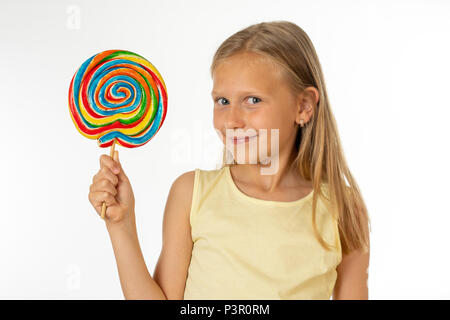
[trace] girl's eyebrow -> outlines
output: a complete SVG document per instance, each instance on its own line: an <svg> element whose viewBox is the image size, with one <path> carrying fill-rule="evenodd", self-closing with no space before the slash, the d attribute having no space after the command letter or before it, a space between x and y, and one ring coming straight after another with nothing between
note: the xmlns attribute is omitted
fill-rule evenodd
<svg viewBox="0 0 450 320"><path fill-rule="evenodd" d="M239 92L239 94L244 95L254 94L259 95L263 94L265 93L258 91L260 90L253 90L251 91L243 91ZM213 91L212 91L211 94L212 96L219 95L223 95L217 92Z"/></svg>

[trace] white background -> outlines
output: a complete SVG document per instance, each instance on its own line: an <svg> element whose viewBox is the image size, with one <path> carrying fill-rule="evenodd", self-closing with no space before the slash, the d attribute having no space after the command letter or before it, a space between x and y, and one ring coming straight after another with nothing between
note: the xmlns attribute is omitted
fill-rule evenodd
<svg viewBox="0 0 450 320"><path fill-rule="evenodd" d="M210 65L215 50L228 36L253 23L276 20L292 21L304 29L313 41L323 68L330 100L350 168L361 188L372 220L369 299L450 299L449 211L448 202L449 160L448 142L450 50L448 39L450 32L450 1L245 1L74 1L2 1L0 5L0 92L2 149L0 159L0 299L123 299L111 244L105 226L88 201L89 184L99 168L99 157L110 149L99 149L95 140L89 140L79 134L70 118L67 101L69 83L78 66L93 54L109 49L126 49L143 55L157 67L166 82L168 93L168 113L163 127L149 143L138 149L118 148L122 163L133 185L140 242L148 268L152 274L161 250L162 215L169 189L176 176L195 168L214 169L221 156L222 145L213 128Z"/></svg>

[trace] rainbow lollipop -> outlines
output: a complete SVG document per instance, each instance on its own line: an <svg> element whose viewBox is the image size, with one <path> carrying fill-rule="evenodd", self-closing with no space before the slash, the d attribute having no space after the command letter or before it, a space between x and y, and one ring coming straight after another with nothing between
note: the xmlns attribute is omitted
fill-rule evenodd
<svg viewBox="0 0 450 320"><path fill-rule="evenodd" d="M100 147L105 148L111 146L110 156L113 157L115 143L128 148L134 148L144 145L158 132L164 121L167 111L167 92L165 84L160 74L152 64L141 56L132 52L121 50L109 50L97 54L86 60L76 72L72 79L69 90L69 108L72 119L77 129L81 134L90 139L96 139ZM101 215L103 219L106 209L106 203L103 203Z"/></svg>

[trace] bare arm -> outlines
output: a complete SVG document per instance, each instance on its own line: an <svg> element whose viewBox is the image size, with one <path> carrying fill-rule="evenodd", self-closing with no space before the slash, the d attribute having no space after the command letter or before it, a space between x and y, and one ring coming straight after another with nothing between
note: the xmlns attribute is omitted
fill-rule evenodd
<svg viewBox="0 0 450 320"><path fill-rule="evenodd" d="M183 299L185 287L191 256L193 245L191 234L190 219L190 211L192 200L195 170L183 174L175 180L169 194L165 210L162 235L163 237L163 243L161 253L157 264L155 268L154 277L155 281L161 286L166 295L167 299Z"/></svg>
<svg viewBox="0 0 450 320"><path fill-rule="evenodd" d="M170 190L166 204L163 223L163 244L161 254L157 264L153 279L148 271L142 254L137 235L135 224L131 223L126 226L122 223L106 223L113 246L123 293L126 299L150 299L154 300L173 299L183 299L187 272L190 262L192 247L189 218L194 178L194 170L182 175L175 180ZM134 217L134 213L129 216Z"/></svg>
<svg viewBox="0 0 450 320"><path fill-rule="evenodd" d="M370 251L364 252L356 250L342 257L342 260L337 269L338 276L336 282L333 293L333 300L368 300L368 272Z"/></svg>
<svg viewBox="0 0 450 320"><path fill-rule="evenodd" d="M136 231L130 231L129 227L121 223L106 223L111 240L117 264L120 281L122 289L125 299L142 299L165 300L166 296L158 284L152 278L149 273L144 260L139 243Z"/></svg>
<svg viewBox="0 0 450 320"><path fill-rule="evenodd" d="M131 184L123 169L118 156L118 151L115 150L114 159L106 155L100 155L100 170L93 178L88 197L91 203L100 217L103 203L106 203L107 207L105 214L105 222L112 244L117 265L123 293L126 299L166 299L165 295L160 287L151 277L148 271L143 258L137 235L136 228L134 207L135 203L134 196Z"/></svg>

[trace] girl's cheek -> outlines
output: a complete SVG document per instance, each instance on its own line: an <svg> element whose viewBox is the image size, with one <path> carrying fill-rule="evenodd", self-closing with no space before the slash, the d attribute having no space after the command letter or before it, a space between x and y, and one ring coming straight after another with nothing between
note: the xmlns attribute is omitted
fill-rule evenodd
<svg viewBox="0 0 450 320"><path fill-rule="evenodd" d="M213 124L215 129L217 130L221 128L222 126L222 122L221 117L216 113L218 112L214 111L213 116Z"/></svg>
<svg viewBox="0 0 450 320"><path fill-rule="evenodd" d="M273 118L273 116L265 115L257 115L259 116L252 117L251 125L250 126L257 129L264 129L270 131L270 129L274 127Z"/></svg>

